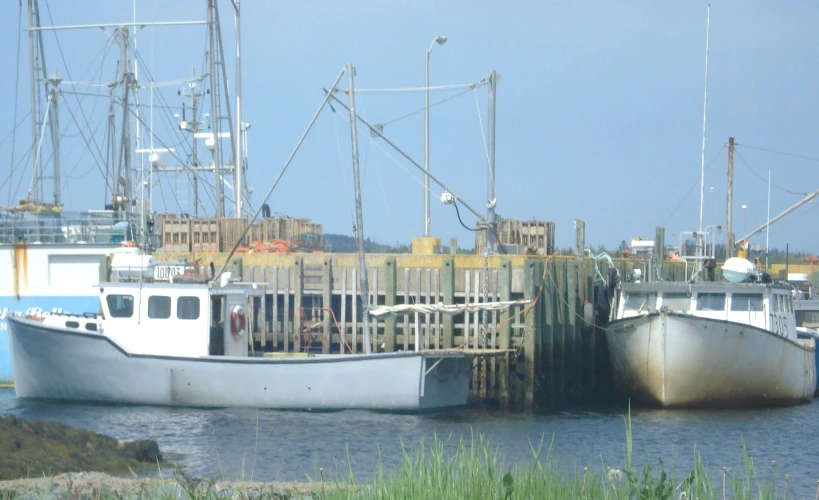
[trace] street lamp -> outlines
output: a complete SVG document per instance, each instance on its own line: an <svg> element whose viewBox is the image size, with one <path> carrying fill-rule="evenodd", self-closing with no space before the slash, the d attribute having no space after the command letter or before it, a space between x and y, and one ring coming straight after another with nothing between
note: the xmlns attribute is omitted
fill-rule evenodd
<svg viewBox="0 0 819 500"><path fill-rule="evenodd" d="M424 178L424 236L430 236L430 192L429 177L428 173L429 169L429 60L431 52L436 44L443 45L447 40L447 36L438 36L432 42L425 54L425 95L424 118L425 128L424 151L424 167L425 171Z"/></svg>
<svg viewBox="0 0 819 500"><path fill-rule="evenodd" d="M746 213L747 205L743 204L741 207L743 211L743 221L744 227L743 231L746 235L747 233L747 218Z"/></svg>

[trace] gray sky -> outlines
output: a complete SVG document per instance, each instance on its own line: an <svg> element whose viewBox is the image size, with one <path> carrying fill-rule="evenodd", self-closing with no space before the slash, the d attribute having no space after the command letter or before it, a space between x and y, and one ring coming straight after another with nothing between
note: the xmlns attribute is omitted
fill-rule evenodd
<svg viewBox="0 0 819 500"><path fill-rule="evenodd" d="M424 53L437 35L447 35L447 44L433 48L430 64L431 86L477 83L493 68L503 76L498 88L496 180L497 211L504 217L555 221L559 247L571 246L575 217L586 221L587 244L614 247L634 236L653 237L655 225L666 226L666 243L676 243L678 232L696 230L699 220L706 16L707 2L550 2L428 1L266 2L245 0L242 5L244 120L252 124L249 136L249 183L255 190L251 202L258 205L323 98L322 87L330 85L346 62L356 63L358 89L422 87L424 80ZM736 137L734 225L738 237L766 221L768 170L772 177L770 212L774 216L819 187L819 151L816 89L819 7L815 2L723 1L712 5L703 224L725 224L728 136ZM327 108L269 202L272 212L307 217L323 224L325 232L352 233L353 209L349 116L337 105L335 114ZM468 202L483 212L486 201L486 158L483 134L487 125L487 87L479 87L431 108L430 170ZM359 128L366 236L385 243L405 242L424 233L422 174L386 146ZM136 39L142 59L140 81L178 82L204 71L205 28L146 28ZM423 160L423 92L357 94L358 112L373 123L388 123L384 133L419 161ZM70 208L100 208L104 202L100 171L83 151L84 143L70 115L80 116L77 96L67 96L61 109L65 204ZM101 31L59 33L59 49L52 34L46 35L47 63L68 79L64 58L73 81L109 80L115 68L117 49L106 50L106 34ZM40 0L44 24L71 24L131 21L132 1L86 1ZM18 13L15 1L6 8L0 32L0 91L6 98L1 106L0 141L12 130L17 61ZM771 226L770 246L815 252L819 240L814 222L819 214L814 201ZM140 21L204 19L204 1L138 1L136 16ZM470 247L474 236L460 226L454 209L437 201L442 190L432 183L432 235ZM30 166L18 167L9 179L12 139L0 143L0 201L22 197L31 181ZM185 176L163 181L155 193L154 208L161 213L191 206L192 194ZM17 121L29 112L27 38L22 39ZM227 66L233 86L233 12L229 2L220 1ZM106 101L85 96L80 101L96 138L102 138L106 127L91 118L104 115ZM15 135L14 165L27 153L32 135L26 122ZM181 106L177 83L158 89L168 104ZM457 95L457 90L431 92L431 103ZM462 208L461 216L470 227L476 220ZM751 241L765 245L765 231ZM167 131L170 144L181 139Z"/></svg>

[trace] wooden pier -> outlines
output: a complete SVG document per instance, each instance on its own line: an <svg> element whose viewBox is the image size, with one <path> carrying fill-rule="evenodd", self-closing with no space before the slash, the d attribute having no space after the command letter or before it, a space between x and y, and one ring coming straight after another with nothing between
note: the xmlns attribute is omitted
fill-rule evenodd
<svg viewBox="0 0 819 500"><path fill-rule="evenodd" d="M457 303L527 299L531 302L502 311L469 311L453 316L439 313L421 314L417 320L410 315L371 319L372 352L388 352L414 349L418 341L421 349L465 348L475 355L470 400L517 410L553 407L611 392L603 331L594 310L595 281L606 275L608 265L589 257L504 255L453 255L371 254L366 257L370 292L369 303L379 305ZM358 259L355 254L295 253L287 254L245 254L233 257L227 269L244 282L264 283L268 290L264 301L253 308L259 312L253 322L254 348L268 353L281 352L353 353L364 351ZM203 265L221 265L228 254L202 254L194 257ZM621 276L630 276L639 261L615 260ZM156 254L157 262L191 260L189 254ZM666 264L666 275L671 279L676 271Z"/></svg>

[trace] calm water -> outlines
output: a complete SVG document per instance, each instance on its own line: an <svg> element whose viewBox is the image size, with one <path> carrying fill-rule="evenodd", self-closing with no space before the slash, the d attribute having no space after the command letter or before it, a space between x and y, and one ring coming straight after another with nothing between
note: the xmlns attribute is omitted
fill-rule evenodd
<svg viewBox="0 0 819 500"><path fill-rule="evenodd" d="M365 481L371 477L379 457L387 468L395 467L400 459L402 440L409 447L436 434L455 444L462 437L468 441L472 433L481 434L511 462L530 459L532 443L536 446L545 436L544 456L554 434L553 456L564 469L587 466L598 469L603 465L623 467L625 442L624 409L562 412L540 415L469 409L447 414L423 415L397 415L358 411L331 413L312 413L241 409L208 410L149 407L119 407L59 404L16 400L13 390L1 389L0 394L0 415L14 414L22 418L53 420L126 440L149 438L156 440L164 451L195 475L215 476L222 470L226 479L243 478L258 480L302 480L315 476L319 466L331 477L338 470L352 469L357 480ZM819 400L812 404L783 409L732 411L699 411L631 410L635 461L663 459L667 467L676 466L681 476L691 469L695 445L717 479L723 466L742 472L742 443L746 444L759 473L769 474L772 459L777 462L777 482L790 473L793 498L813 498L819 473Z"/></svg>

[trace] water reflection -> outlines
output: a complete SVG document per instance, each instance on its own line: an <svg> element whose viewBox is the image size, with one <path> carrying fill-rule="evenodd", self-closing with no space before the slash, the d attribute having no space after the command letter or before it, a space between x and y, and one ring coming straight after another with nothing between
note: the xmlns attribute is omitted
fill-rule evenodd
<svg viewBox="0 0 819 500"><path fill-rule="evenodd" d="M321 466L328 477L338 477L351 471L360 482L372 479L379 461L389 470L400 464L402 446L412 451L422 439L428 444L436 435L449 451L479 435L501 453L508 463L530 462L534 450L541 448L541 460L549 453L566 471L586 466L599 471L604 464L619 468L624 465L627 407L563 411L540 414L513 413L488 409L468 409L455 412L425 415L401 415L360 411L316 413L242 409L215 410L122 406L66 405L15 400L13 391L0 390L0 414L15 414L23 418L55 420L123 439L151 438L158 441L162 450L177 458L192 474L263 480L303 480L316 477ZM742 472L743 443L762 474L769 473L771 460L777 460L777 475L791 474L791 491L796 498L812 497L819 474L812 465L819 462L819 439L811 424L819 419L819 403L783 409L717 411L700 410L690 411L631 409L635 463L657 465L657 458L662 458L668 469L683 475L690 472L697 449L714 477L719 477L723 466Z"/></svg>

